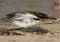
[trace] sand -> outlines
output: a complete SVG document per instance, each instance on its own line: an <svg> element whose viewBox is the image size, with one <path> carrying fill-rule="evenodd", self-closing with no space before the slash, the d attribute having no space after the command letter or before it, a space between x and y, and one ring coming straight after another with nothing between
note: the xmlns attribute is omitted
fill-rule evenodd
<svg viewBox="0 0 60 42"><path fill-rule="evenodd" d="M51 25L50 21L49 19L47 23L46 21L44 22L40 21L40 24L39 22L40 25L37 25L43 28L45 28L53 32L56 32L53 34L48 33L43 35L44 34L40 35L39 35L31 33L26 33L26 35L21 35L15 36L17 35L4 36L0 36L0 42L60 42L60 22L56 23L52 23ZM50 24L49 25L49 23L50 23Z"/></svg>

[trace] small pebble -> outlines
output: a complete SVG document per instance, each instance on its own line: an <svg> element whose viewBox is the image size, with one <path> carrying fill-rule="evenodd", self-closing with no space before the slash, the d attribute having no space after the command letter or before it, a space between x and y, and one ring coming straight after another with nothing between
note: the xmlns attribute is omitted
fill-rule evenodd
<svg viewBox="0 0 60 42"><path fill-rule="evenodd" d="M57 33L54 33L54 35L57 35Z"/></svg>
<svg viewBox="0 0 60 42"><path fill-rule="evenodd" d="M47 33L47 35L50 35L52 33Z"/></svg>

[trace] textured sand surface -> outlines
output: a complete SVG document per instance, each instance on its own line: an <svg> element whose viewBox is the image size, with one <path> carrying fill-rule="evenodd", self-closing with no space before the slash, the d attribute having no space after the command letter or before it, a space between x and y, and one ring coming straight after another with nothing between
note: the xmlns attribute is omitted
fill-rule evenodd
<svg viewBox="0 0 60 42"><path fill-rule="evenodd" d="M40 35L28 34L29 35L21 36L0 36L0 42L59 42L60 40L60 39L59 35Z"/></svg>
<svg viewBox="0 0 60 42"><path fill-rule="evenodd" d="M26 33L26 35L14 36L15 35L11 36L0 36L0 42L60 42L60 23L59 22L57 23L50 24L49 25L50 21L49 19L47 23L47 21L43 22L42 21L38 24L41 24L39 25L40 27L45 28L53 32L56 32L53 34L48 33L43 35L44 34L40 35L39 35L31 33ZM14 27L14 26L13 25L13 27Z"/></svg>

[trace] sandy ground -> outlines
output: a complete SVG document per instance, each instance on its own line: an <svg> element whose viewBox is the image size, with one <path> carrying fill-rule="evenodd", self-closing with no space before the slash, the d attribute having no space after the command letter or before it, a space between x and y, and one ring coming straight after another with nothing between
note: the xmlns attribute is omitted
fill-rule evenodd
<svg viewBox="0 0 60 42"><path fill-rule="evenodd" d="M59 23L55 22L57 23L52 23L52 25L49 19L47 23L47 21L43 22L42 21L38 24L41 24L39 26L43 28L45 28L53 32L55 32L55 34L52 34L48 33L43 35L39 35L31 33L27 33L26 35L14 36L0 36L0 42L60 42L60 23L58 22ZM2 27L1 25L0 27Z"/></svg>
<svg viewBox="0 0 60 42"><path fill-rule="evenodd" d="M21 36L0 36L0 42L60 42L60 36L58 35L40 35L28 34L29 35Z"/></svg>

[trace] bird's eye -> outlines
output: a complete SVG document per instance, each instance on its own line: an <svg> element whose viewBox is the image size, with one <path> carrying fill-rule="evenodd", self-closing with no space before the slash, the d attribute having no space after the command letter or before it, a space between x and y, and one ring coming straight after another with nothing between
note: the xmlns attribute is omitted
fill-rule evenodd
<svg viewBox="0 0 60 42"><path fill-rule="evenodd" d="M41 20L38 18L32 18L35 20Z"/></svg>

